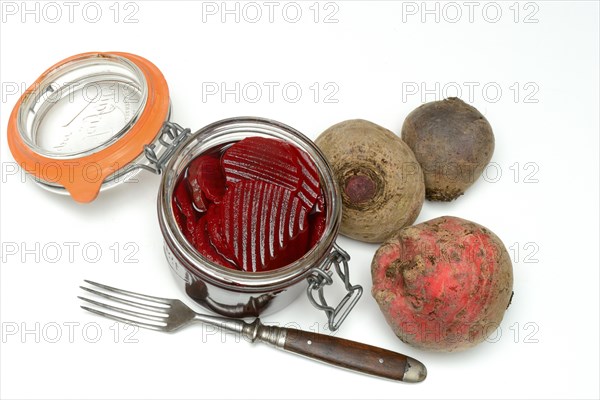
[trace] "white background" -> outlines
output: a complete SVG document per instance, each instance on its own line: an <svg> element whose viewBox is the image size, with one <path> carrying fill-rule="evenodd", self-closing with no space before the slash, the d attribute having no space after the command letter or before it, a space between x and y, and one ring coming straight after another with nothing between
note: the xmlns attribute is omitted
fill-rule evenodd
<svg viewBox="0 0 600 400"><path fill-rule="evenodd" d="M599 3L555 1L476 3L366 2L298 3L303 16L293 24L294 9L277 2L270 22L268 5L258 2L263 18L251 24L256 12L239 2L239 23L233 13L221 21L222 2L204 4L217 15L203 14L203 4L190 1L143 1L116 4L111 1L89 6L79 1L70 17L68 5L27 2L35 14L25 14L21 2L3 2L1 37L1 239L3 248L0 287L2 332L0 393L3 398L478 398L598 398L599 348L598 199ZM461 354L440 354L418 351L399 341L385 322L370 294L370 260L377 247L340 237L339 242L352 255L352 279L366 288L364 297L337 335L405 353L423 361L430 371L426 381L417 385L394 383L328 367L260 345L239 342L198 325L172 335L139 330L128 344L123 327L80 310L76 297L84 278L152 294L182 298L163 255L155 201L159 178L143 173L138 181L104 193L92 204L77 204L69 198L45 192L20 174L13 174L14 162L6 143L7 118L18 97L14 88L30 84L51 64L81 51L131 51L156 63L169 83L174 112L173 120L194 130L221 118L244 115L269 117L289 124L313 138L330 125L351 118L366 118L399 133L405 116L422 102L458 94L488 117L496 135L495 166L462 197L449 204L426 203L417 222L453 214L483 224L497 233L511 250L515 278L513 302L493 340ZM324 318L302 297L283 311L265 318L266 322L324 331ZM202 89L215 84L234 88L236 84L278 82L272 102L266 90L255 104L248 95L209 95ZM287 82L299 85L303 93L295 104L280 91ZM55 255L56 245L64 252L58 262L51 262ZM72 260L66 242L77 242ZM132 249L138 249L131 264L124 261ZM310 88L315 82L321 88L317 98ZM98 22L92 23L97 7L102 11ZM89 246L103 250L98 258ZM339 90L327 100L332 87ZM330 24L323 21L332 12Z"/></svg>

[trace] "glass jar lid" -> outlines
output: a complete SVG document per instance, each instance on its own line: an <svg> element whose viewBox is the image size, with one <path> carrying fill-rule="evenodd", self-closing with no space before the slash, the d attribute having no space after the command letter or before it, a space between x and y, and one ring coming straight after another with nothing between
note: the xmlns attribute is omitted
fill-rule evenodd
<svg viewBox="0 0 600 400"><path fill-rule="evenodd" d="M123 171L128 171L128 177L140 170L127 167L144 159L144 147L158 140L163 124L169 119L170 103L167 83L158 68L147 60L134 54L117 52L97 53L80 54L61 61L44 72L19 99L10 117L8 127L8 143L15 160L43 187L56 192L69 193L76 201L89 202L95 199L101 189L111 187L124 181Z"/></svg>

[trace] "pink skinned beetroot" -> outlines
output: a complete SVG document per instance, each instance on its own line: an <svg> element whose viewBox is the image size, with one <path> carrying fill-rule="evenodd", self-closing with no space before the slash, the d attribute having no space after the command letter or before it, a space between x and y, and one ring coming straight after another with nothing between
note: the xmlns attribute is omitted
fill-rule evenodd
<svg viewBox="0 0 600 400"><path fill-rule="evenodd" d="M512 297L513 276L512 265L507 251L500 239L488 229L475 223L455 217L440 217L417 225L404 228L385 242L377 251L372 262L373 295L392 329L402 341L422 349L441 351L457 351L472 347L484 341L499 325Z"/></svg>

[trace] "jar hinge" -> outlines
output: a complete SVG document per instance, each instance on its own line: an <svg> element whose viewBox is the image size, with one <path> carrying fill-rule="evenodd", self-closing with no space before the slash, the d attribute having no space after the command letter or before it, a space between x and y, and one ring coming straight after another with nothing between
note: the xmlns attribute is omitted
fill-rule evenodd
<svg viewBox="0 0 600 400"><path fill-rule="evenodd" d="M313 306L325 312L328 319L328 326L331 331L335 331L339 328L362 295L364 289L359 285L351 285L349 278L349 272L348 263L350 256L335 243L334 246L328 257L322 265L312 269L311 273L307 279L309 283L307 290L308 297ZM332 263L338 275L343 282L347 293L335 308L328 304L325 298L324 291L324 287L333 284L332 273L330 269Z"/></svg>
<svg viewBox="0 0 600 400"><path fill-rule="evenodd" d="M144 153L151 165L137 165L140 167L156 174L161 174L166 164L183 141L187 138L191 131L189 128L183 128L179 125L168 121L164 123L158 138L158 143L154 143L144 146Z"/></svg>

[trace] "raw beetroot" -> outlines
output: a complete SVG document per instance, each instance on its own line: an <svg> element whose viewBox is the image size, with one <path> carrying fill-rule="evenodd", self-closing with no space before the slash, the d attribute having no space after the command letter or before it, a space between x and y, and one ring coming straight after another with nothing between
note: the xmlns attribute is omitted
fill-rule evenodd
<svg viewBox="0 0 600 400"><path fill-rule="evenodd" d="M440 351L458 351L474 346L484 340L498 327L511 300L513 279L511 262L505 247L496 235L481 225L455 217L442 217L402 229L379 248L372 261L373 294L388 323L401 340L419 348Z"/></svg>
<svg viewBox="0 0 600 400"><path fill-rule="evenodd" d="M407 116L402 127L402 140L410 147L423 170L427 199L435 201L451 201L459 197L476 181L490 161L494 152L495 140L492 128L487 119L474 107L457 98L452 97L439 101L429 102L418 107Z"/></svg>
<svg viewBox="0 0 600 400"><path fill-rule="evenodd" d="M266 271L282 267L301 257L320 240L326 225L326 212L324 198L320 188L319 174L314 163L304 151L282 140L252 137L236 143L223 152L201 155L192 161L176 186L173 203L176 222L188 241L209 260L226 267L251 272Z"/></svg>
<svg viewBox="0 0 600 400"><path fill-rule="evenodd" d="M412 151L397 135L385 128L366 120L357 119L344 121L334 125L327 129L316 139L316 143L327 157L342 193L342 219L340 229L341 233L354 239L372 243L381 243L399 229L413 223L421 210L425 196L425 185L421 168Z"/></svg>

